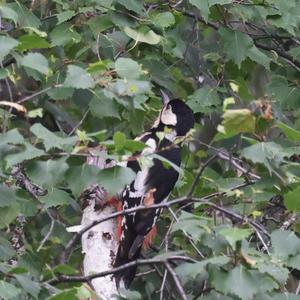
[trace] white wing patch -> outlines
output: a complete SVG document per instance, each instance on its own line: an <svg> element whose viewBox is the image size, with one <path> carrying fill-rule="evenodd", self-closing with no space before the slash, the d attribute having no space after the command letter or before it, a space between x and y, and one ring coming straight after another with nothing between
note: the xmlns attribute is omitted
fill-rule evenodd
<svg viewBox="0 0 300 300"><path fill-rule="evenodd" d="M145 182L146 180L148 175L149 169L150 168L146 167L141 166L141 170L137 172L133 187L134 187L134 191L130 191L129 193L129 197L132 198L136 198L143 197L146 192L145 187L146 189ZM145 143L148 147L145 148L141 153L142 157L144 155L150 154L155 152L157 147L156 141L154 139L150 138Z"/></svg>

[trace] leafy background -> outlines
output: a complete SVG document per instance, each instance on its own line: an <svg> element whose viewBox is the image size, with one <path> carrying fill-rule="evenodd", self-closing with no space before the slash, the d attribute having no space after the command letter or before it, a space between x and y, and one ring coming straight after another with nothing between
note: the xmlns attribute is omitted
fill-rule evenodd
<svg viewBox="0 0 300 300"><path fill-rule="evenodd" d="M163 213L158 225L159 233L153 248L145 252L145 256L181 254L197 262L173 262L172 266L184 289L186 299L260 299L264 300L299 299L300 244L299 233L300 189L299 178L300 147L300 90L299 86L300 54L299 26L300 4L298 0L191 0L187 1L89 0L60 1L35 0L29 1L3 1L0 5L0 101L1 136L0 141L0 229L0 297L4 299L86 299L93 293L85 283L64 283L52 285L50 280L62 274L80 275L82 256L79 242L74 249L70 259L62 259L61 255L72 236L65 228L80 222L81 212L78 197L90 184L102 183L112 195L135 176L127 168L115 168L105 172L86 165L84 149L92 143L106 146L111 159L122 160L122 155L131 155L144 146L132 140L150 126L161 107L159 92L161 88L186 101L197 115L194 135L184 147L181 177L170 198L188 195L200 200L211 194L209 203L197 202L185 210L175 206ZM140 275L126 296L130 299L174 299L179 297L173 283L162 266L141 266ZM20 185L13 172L20 164L37 189L47 189L47 195L35 192L35 198Z"/></svg>

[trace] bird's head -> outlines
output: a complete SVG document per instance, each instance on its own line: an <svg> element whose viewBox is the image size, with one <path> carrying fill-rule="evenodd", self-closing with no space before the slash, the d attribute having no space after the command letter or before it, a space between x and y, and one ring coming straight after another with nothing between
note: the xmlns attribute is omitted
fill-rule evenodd
<svg viewBox="0 0 300 300"><path fill-rule="evenodd" d="M160 115L156 122L155 121L154 127L159 127L160 125L167 126L176 130L176 136L182 136L186 135L189 130L194 127L194 117L193 112L188 105L183 102L182 100L178 99L174 99L169 101L165 101L165 104L163 108L160 113Z"/></svg>

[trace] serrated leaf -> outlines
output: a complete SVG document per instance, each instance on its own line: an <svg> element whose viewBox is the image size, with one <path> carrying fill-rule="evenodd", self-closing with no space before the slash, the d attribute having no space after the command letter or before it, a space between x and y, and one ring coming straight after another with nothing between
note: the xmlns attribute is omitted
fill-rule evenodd
<svg viewBox="0 0 300 300"><path fill-rule="evenodd" d="M51 46L45 39L35 34L28 34L20 37L19 40L20 43L17 48L19 51L23 51L36 48L50 48Z"/></svg>
<svg viewBox="0 0 300 300"><path fill-rule="evenodd" d="M2 4L1 3L0 10L0 16L5 19L9 19L13 20L15 24L18 22L18 15L14 10L9 7Z"/></svg>
<svg viewBox="0 0 300 300"><path fill-rule="evenodd" d="M118 192L123 189L125 185L131 182L135 177L135 173L129 168L115 167L107 169L101 170L94 166L87 165L83 165L80 167L74 167L69 170L66 175L66 179L72 192L77 196L86 188L90 185L97 183L104 187L108 192L112 195Z"/></svg>
<svg viewBox="0 0 300 300"><path fill-rule="evenodd" d="M219 233L220 234L226 238L226 239L233 249L237 248L236 247L236 242L239 241L246 239L252 232L249 228L246 229L234 227L232 228L225 228L220 230Z"/></svg>
<svg viewBox="0 0 300 300"><path fill-rule="evenodd" d="M5 56L9 54L11 50L15 48L18 44L19 42L16 40L10 37L2 36L0 36L0 63L5 57Z"/></svg>
<svg viewBox="0 0 300 300"><path fill-rule="evenodd" d="M163 28L167 28L175 24L175 19L174 15L170 12L163 12L156 14L153 18L153 24L157 26L159 26Z"/></svg>
<svg viewBox="0 0 300 300"><path fill-rule="evenodd" d="M255 125L256 119L255 117L249 109L228 109L223 115L222 128L222 132L219 132L217 136L215 138L216 140L224 138L228 138L243 132L245 133L247 132L254 133L255 131Z"/></svg>
<svg viewBox="0 0 300 300"><path fill-rule="evenodd" d="M21 57L20 64L23 66L37 71L43 74L47 75L49 70L48 61L42 54L38 53L29 53L22 58Z"/></svg>
<svg viewBox="0 0 300 300"><path fill-rule="evenodd" d="M81 41L81 35L74 29L72 25L67 23L63 23L55 27L51 33L50 34L51 42L52 40L52 45L57 46L63 46L71 42L75 44Z"/></svg>
<svg viewBox="0 0 300 300"><path fill-rule="evenodd" d="M299 108L299 106L300 90L295 86L289 86L289 84L286 77L278 75L273 75L271 79L271 81L267 86L267 92L270 98L272 98L278 101L278 103L284 107L293 108Z"/></svg>
<svg viewBox="0 0 300 300"><path fill-rule="evenodd" d="M9 283L2 280L0 282L0 297L3 297L3 299L7 299L7 300L11 299L15 299L21 292L21 290L15 286Z"/></svg>
<svg viewBox="0 0 300 300"><path fill-rule="evenodd" d="M253 46L253 41L248 35L236 30L233 30L226 28L221 27L218 31L224 45L224 49L226 54L228 58L234 61L238 66L240 68L242 62L249 56L249 52L250 50Z"/></svg>
<svg viewBox="0 0 300 300"><path fill-rule="evenodd" d="M282 122L278 121L277 123L277 127L279 127L284 133L289 140L297 142L298 141L300 141L300 131L296 130L293 128L287 125Z"/></svg>
<svg viewBox="0 0 300 300"><path fill-rule="evenodd" d="M125 80L117 79L114 83L110 84L109 89L113 93L118 96L133 96L150 92L151 88L151 83L147 81L139 80L132 80L134 79L129 80Z"/></svg>
<svg viewBox="0 0 300 300"><path fill-rule="evenodd" d="M127 9L136 12L138 14L143 14L144 12L144 7L142 2L138 0L117 0L116 2L122 5Z"/></svg>
<svg viewBox="0 0 300 300"><path fill-rule="evenodd" d="M7 78L9 74L9 71L6 69L1 68L0 71L0 80Z"/></svg>
<svg viewBox="0 0 300 300"><path fill-rule="evenodd" d="M68 67L67 74L66 78L64 82L64 87L69 87L77 89L84 89L93 88L95 85L95 83L91 76L88 74L86 70L78 66L74 65L69 65Z"/></svg>
<svg viewBox="0 0 300 300"><path fill-rule="evenodd" d="M7 166L10 167L17 164L27 160L30 160L34 158L39 157L45 154L45 152L35 147L28 143L24 143L22 146L21 151L17 153L13 154L10 154L5 157L5 161L7 162Z"/></svg>
<svg viewBox="0 0 300 300"><path fill-rule="evenodd" d="M138 29L133 29L129 27L125 26L124 31L126 34L137 42L148 43L146 44L154 45L159 43L161 39L162 38L158 35L152 30L146 27L142 27Z"/></svg>
<svg viewBox="0 0 300 300"><path fill-rule="evenodd" d="M274 255L275 255L280 258L286 258L291 255L295 255L300 252L300 239L296 236L294 232L281 230L274 230L271 234L271 240L273 248Z"/></svg>
<svg viewBox="0 0 300 300"><path fill-rule="evenodd" d="M30 128L31 132L35 134L38 138L42 140L45 147L46 151L48 151L53 148L58 148L62 150L65 150L74 146L74 145L78 140L79 139L75 136L69 137L63 136L59 136L56 134L50 131L41 124L40 123L36 123Z"/></svg>
<svg viewBox="0 0 300 300"><path fill-rule="evenodd" d="M300 186L298 186L292 191L291 191L284 195L284 203L287 209L294 212L300 212Z"/></svg>
<svg viewBox="0 0 300 300"><path fill-rule="evenodd" d="M213 108L213 107L221 104L221 101L217 93L216 89L205 87L195 91L194 94L189 96L187 102L190 107L193 111L195 113L199 112L203 112L205 113L210 112Z"/></svg>
<svg viewBox="0 0 300 300"><path fill-rule="evenodd" d="M199 262L193 263L184 263L179 266L176 268L176 272L181 279L182 284L185 284L192 279L194 279L200 274L204 272L207 265L211 264L216 265L220 265L222 266L226 264L230 261L230 258L225 256L216 256L211 258L205 259Z"/></svg>
<svg viewBox="0 0 300 300"><path fill-rule="evenodd" d="M63 11L63 12L56 15L57 19L58 19L58 23L57 23L58 25L70 19L77 14L76 13L76 12L72 10L65 10L67 11Z"/></svg>
<svg viewBox="0 0 300 300"><path fill-rule="evenodd" d="M68 205L73 201L72 199L67 192L64 191L59 189L54 188L48 192L48 194L42 197L39 197L40 202L44 204L46 208L60 206L64 205Z"/></svg>
<svg viewBox="0 0 300 300"><path fill-rule="evenodd" d="M70 98L73 94L74 92L74 88L64 87L56 87L51 89L47 92L48 96L54 100L62 100Z"/></svg>
<svg viewBox="0 0 300 300"><path fill-rule="evenodd" d="M7 206L14 205L16 202L16 198L15 191L7 186L2 184L0 184L0 208Z"/></svg>
<svg viewBox="0 0 300 300"><path fill-rule="evenodd" d="M268 168L269 172L272 172L273 168L273 166L278 166L279 164L282 160L284 156L284 152L282 146L273 142L261 142L263 143L258 143L254 145L244 148L241 153L243 157L250 160L255 163L259 163L263 164Z"/></svg>
<svg viewBox="0 0 300 300"><path fill-rule="evenodd" d="M14 275L14 276L25 291L35 298L37 299L40 292L41 288L40 284L34 281L27 275Z"/></svg>
<svg viewBox="0 0 300 300"><path fill-rule="evenodd" d="M118 106L114 99L111 99L105 96L102 90L96 90L95 94L89 104L89 107L92 115L96 117L101 118L110 117L119 118L119 111Z"/></svg>
<svg viewBox="0 0 300 300"><path fill-rule="evenodd" d="M35 183L45 188L50 189L53 187L62 183L64 179L64 176L69 167L66 161L65 157L55 160L50 159L46 161L34 161L29 164L26 169L26 173L31 180Z"/></svg>
<svg viewBox="0 0 300 300"><path fill-rule="evenodd" d="M19 206L16 204L12 205L8 206L10 207L2 207L0 211L0 229L7 227L10 223L14 221L19 214L20 212ZM0 286L0 290L1 292L1 288ZM1 297L1 293L0 291L0 295Z"/></svg>
<svg viewBox="0 0 300 300"><path fill-rule="evenodd" d="M8 260L16 254L15 250L14 249L11 244L11 242L2 237L0 237L0 258L2 261L6 261Z"/></svg>
<svg viewBox="0 0 300 300"><path fill-rule="evenodd" d="M142 72L141 66L135 61L129 58L118 58L116 62L115 63L115 68L120 77L128 79L137 79L141 76Z"/></svg>
<svg viewBox="0 0 300 300"><path fill-rule="evenodd" d="M14 10L15 14L16 12L18 16L18 23L20 28L28 27L37 28L41 25L41 23L40 19L33 14L28 8L23 5L18 1L19 2L11 3L7 4L7 6Z"/></svg>
<svg viewBox="0 0 300 300"><path fill-rule="evenodd" d="M270 263L265 262L261 262L257 264L257 267L260 272L263 273L269 274L271 276L280 283L284 285L285 284L287 280L289 275L289 271L287 268L277 265Z"/></svg>

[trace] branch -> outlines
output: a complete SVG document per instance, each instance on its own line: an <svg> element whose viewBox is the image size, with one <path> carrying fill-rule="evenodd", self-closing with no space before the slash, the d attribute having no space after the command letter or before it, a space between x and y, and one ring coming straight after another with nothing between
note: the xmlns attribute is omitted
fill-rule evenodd
<svg viewBox="0 0 300 300"><path fill-rule="evenodd" d="M135 260L115 268L94 274L93 274L86 276L72 276L62 275L55 279L53 279L47 282L48 284L53 285L54 285L66 282L89 282L94 279L96 278L103 277L108 275L112 275L119 272L132 267L141 265L158 264L163 264L167 262L177 260L181 261L190 262L190 263L195 262L194 260L184 256L169 256L171 257L166 257L147 259L139 259Z"/></svg>
<svg viewBox="0 0 300 300"><path fill-rule="evenodd" d="M183 300L188 300L187 295L186 295L184 290L177 275L174 270L173 270L168 262L163 263L168 271L168 272L171 276L174 282L179 293L179 294Z"/></svg>

